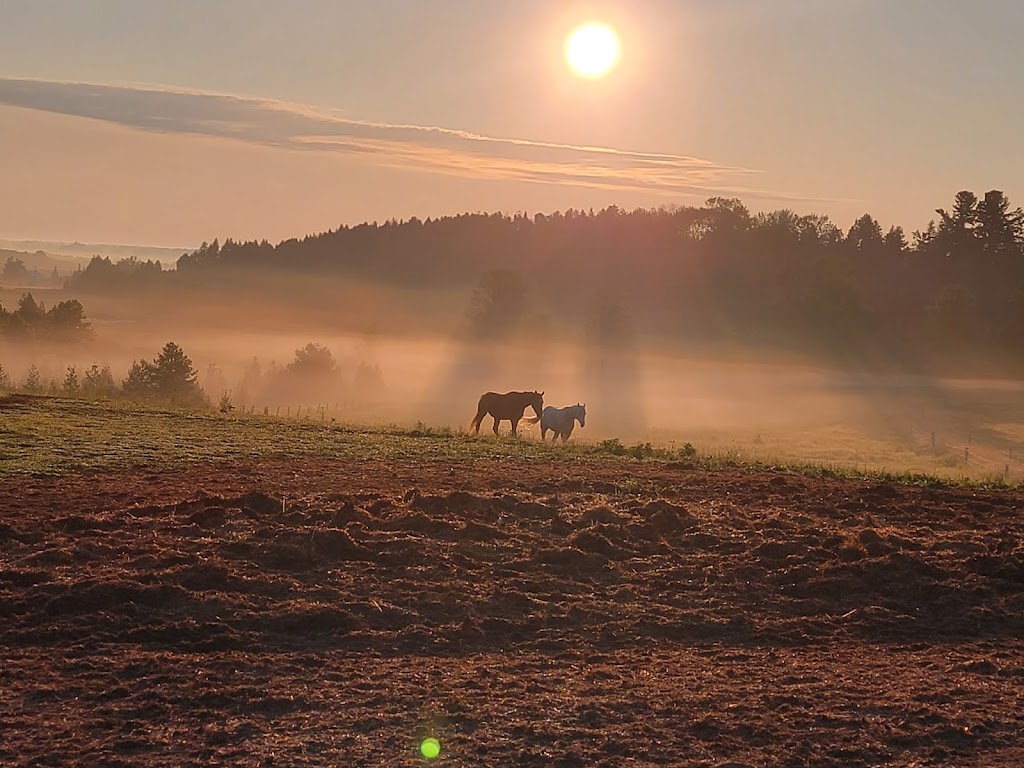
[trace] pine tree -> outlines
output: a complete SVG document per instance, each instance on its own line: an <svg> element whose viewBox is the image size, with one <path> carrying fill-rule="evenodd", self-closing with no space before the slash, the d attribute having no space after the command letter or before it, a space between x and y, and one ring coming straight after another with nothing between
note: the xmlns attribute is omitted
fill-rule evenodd
<svg viewBox="0 0 1024 768"><path fill-rule="evenodd" d="M1018 249L1024 240L1024 212L1019 207L1011 212L1009 199L1001 190L988 191L977 208L977 233L986 254L996 254L1012 252Z"/></svg>
<svg viewBox="0 0 1024 768"><path fill-rule="evenodd" d="M43 388L40 373L34 363L32 364L28 371L24 389L30 393L37 393L41 392Z"/></svg>
<svg viewBox="0 0 1024 768"><path fill-rule="evenodd" d="M173 342L168 342L154 361L134 361L122 386L125 392L135 397L150 398L185 404L197 404L203 402L203 394L197 382L197 372L191 361L179 346Z"/></svg>
<svg viewBox="0 0 1024 768"><path fill-rule="evenodd" d="M82 384L82 389L83 393L93 397L104 397L112 394L118 389L109 366L105 366L101 369L98 365L93 364L89 369L85 371Z"/></svg>
<svg viewBox="0 0 1024 768"><path fill-rule="evenodd" d="M881 224L869 214L863 214L851 227L846 237L846 242L858 251L878 251L883 241L883 236Z"/></svg>
<svg viewBox="0 0 1024 768"><path fill-rule="evenodd" d="M75 396L79 394L81 388L75 367L72 365L67 366L67 373L63 382L63 390L66 395Z"/></svg>

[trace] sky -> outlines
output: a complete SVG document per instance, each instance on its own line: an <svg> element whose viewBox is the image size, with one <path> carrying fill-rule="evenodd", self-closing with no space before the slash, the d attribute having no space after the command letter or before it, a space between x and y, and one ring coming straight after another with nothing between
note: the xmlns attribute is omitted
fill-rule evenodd
<svg viewBox="0 0 1024 768"><path fill-rule="evenodd" d="M217 238L280 240L367 221L433 217L469 211L538 212L582 208L698 205L712 195L739 197L754 211L784 208L828 215L844 229L864 212L909 231L921 228L961 190L1003 189L1016 204L1024 203L1024 45L1024 4L1016 0L717 0L516 0L0 0L0 238L189 247ZM571 29L591 19L604 21L619 33L623 58L606 77L586 80L569 71L562 46Z"/></svg>

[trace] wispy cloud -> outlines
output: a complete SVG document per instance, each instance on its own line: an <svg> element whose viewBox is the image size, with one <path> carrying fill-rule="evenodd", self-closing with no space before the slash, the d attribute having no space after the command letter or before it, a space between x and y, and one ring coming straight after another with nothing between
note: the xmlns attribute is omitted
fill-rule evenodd
<svg viewBox="0 0 1024 768"><path fill-rule="evenodd" d="M734 195L785 201L813 200L776 191L753 188L743 183L758 172L688 156L485 136L443 127L391 124L350 119L302 105L214 93L147 86L95 84L0 78L0 104L94 119L148 131L212 136L295 150L345 154L372 155L380 165L468 177L502 179L625 190L642 190L674 195Z"/></svg>

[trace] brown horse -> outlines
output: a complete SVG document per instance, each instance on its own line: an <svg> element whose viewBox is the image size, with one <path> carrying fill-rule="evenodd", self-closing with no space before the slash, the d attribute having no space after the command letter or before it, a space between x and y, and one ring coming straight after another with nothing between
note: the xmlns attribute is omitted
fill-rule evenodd
<svg viewBox="0 0 1024 768"><path fill-rule="evenodd" d="M532 407L539 418L543 410L543 392L525 392L515 391L501 394L493 392L488 392L481 396L478 405L478 411L472 422L472 427L478 435L483 417L489 414L494 418L493 431L498 434L499 421L508 420L512 424L512 434L518 434L517 427L524 414L527 407Z"/></svg>

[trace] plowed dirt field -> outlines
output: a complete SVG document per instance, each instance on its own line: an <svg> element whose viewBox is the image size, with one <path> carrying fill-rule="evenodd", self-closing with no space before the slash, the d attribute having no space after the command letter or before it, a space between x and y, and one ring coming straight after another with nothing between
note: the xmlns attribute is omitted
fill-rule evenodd
<svg viewBox="0 0 1024 768"><path fill-rule="evenodd" d="M311 458L193 465L171 471L108 471L0 481L0 766L410 766L430 763L418 754L419 740L432 734L443 746L437 765L578 768L586 766L1024 766L1024 496L1015 493L914 487L760 471L714 471L656 462L509 459L384 462Z"/></svg>

